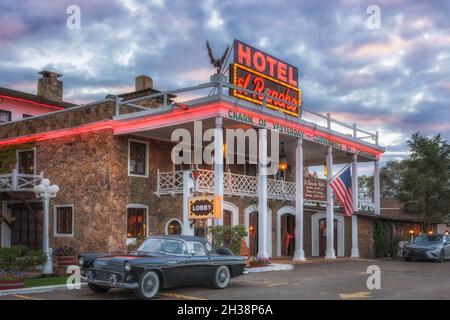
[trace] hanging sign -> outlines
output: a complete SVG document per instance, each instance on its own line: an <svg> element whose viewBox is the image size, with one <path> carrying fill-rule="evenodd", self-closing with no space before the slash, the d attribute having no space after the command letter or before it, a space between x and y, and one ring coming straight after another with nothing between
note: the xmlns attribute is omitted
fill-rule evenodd
<svg viewBox="0 0 450 320"><path fill-rule="evenodd" d="M304 200L321 201L326 201L326 179L320 179L312 177L304 177L303 185L304 185Z"/></svg>
<svg viewBox="0 0 450 320"><path fill-rule="evenodd" d="M230 81L236 86L256 92L255 94L250 94L241 90L235 89L230 89L229 95L261 105L262 105L264 98L263 94L267 88L268 96L266 106L273 109L279 110L289 115L296 116L300 116L301 93L298 87L298 68L244 43L238 40L234 40L234 62L230 67ZM281 99L282 101L275 100L270 97L275 97Z"/></svg>
<svg viewBox="0 0 450 320"><path fill-rule="evenodd" d="M221 209L221 197L212 195L210 196L193 196L188 198L189 204L189 219L220 219L222 210Z"/></svg>

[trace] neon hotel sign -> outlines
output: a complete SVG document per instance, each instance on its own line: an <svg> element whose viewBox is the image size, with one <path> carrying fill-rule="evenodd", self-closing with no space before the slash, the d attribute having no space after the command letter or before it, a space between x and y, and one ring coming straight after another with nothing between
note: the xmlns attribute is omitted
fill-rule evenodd
<svg viewBox="0 0 450 320"><path fill-rule="evenodd" d="M230 68L230 78L233 84L248 90L254 91L261 94L250 94L246 92L235 89L230 89L230 95L261 105L262 105L264 97L262 93L267 89L269 97L267 100L266 106L273 109L279 110L289 115L296 116L300 116L301 93L298 87L298 68L291 65L268 54L238 40L234 40L234 62ZM284 101L275 100L270 97L275 97ZM289 102L290 104L284 103L283 101Z"/></svg>

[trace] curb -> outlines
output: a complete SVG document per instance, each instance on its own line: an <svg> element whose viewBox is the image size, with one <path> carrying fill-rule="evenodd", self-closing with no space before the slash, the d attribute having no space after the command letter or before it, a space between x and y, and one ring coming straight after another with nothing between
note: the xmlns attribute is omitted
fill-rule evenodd
<svg viewBox="0 0 450 320"><path fill-rule="evenodd" d="M291 264L272 264L269 266L249 268L244 269L249 273L267 272L276 271L287 271L295 269L293 268L295 267Z"/></svg>
<svg viewBox="0 0 450 320"><path fill-rule="evenodd" d="M61 285L43 286L27 288L15 289L4 290L0 290L0 296L14 295L17 294L28 294L45 292L49 292L57 290L69 290L66 284ZM82 287L88 284L83 282L81 284Z"/></svg>

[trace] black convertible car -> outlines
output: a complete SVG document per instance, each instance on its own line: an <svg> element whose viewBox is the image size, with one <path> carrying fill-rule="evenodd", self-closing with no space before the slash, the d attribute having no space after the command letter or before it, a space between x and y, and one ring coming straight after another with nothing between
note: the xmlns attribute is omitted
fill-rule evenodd
<svg viewBox="0 0 450 320"><path fill-rule="evenodd" d="M228 249L222 247L214 249L210 243L203 238L191 236L155 236L146 239L136 252L129 255L118 255L95 253L79 255L78 261L82 271L82 275L88 283L89 288L95 293L106 293L112 288L119 288L132 289L140 299L151 299L163 288L210 282L215 289L223 289L227 287L231 278L243 274L245 263L245 257L236 256Z"/></svg>

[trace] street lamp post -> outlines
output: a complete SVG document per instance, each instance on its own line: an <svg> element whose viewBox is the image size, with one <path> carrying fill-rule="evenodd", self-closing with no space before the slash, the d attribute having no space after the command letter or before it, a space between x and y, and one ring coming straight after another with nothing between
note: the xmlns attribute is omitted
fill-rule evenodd
<svg viewBox="0 0 450 320"><path fill-rule="evenodd" d="M40 185L35 186L33 190L37 198L42 198L44 203L43 231L43 251L46 256L46 260L42 266L42 276L53 275L53 268L52 259L49 248L49 200L55 197L57 192L59 191L59 187L56 185L50 185L49 179L43 179Z"/></svg>

